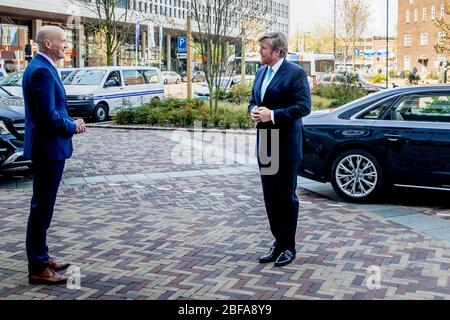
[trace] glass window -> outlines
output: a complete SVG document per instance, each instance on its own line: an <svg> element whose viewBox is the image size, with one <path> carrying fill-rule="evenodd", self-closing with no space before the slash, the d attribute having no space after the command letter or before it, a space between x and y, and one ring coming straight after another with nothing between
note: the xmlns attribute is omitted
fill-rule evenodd
<svg viewBox="0 0 450 320"><path fill-rule="evenodd" d="M156 70L143 70L142 73L145 79L145 82L148 83L159 83L159 78Z"/></svg>
<svg viewBox="0 0 450 320"><path fill-rule="evenodd" d="M136 70L124 70L123 73L124 78L124 82L126 86L135 85L139 85L144 84L146 83L143 75L140 71Z"/></svg>
<svg viewBox="0 0 450 320"><path fill-rule="evenodd" d="M120 73L119 71L112 71L109 75L105 83L108 87L118 87L122 86L121 78Z"/></svg>
<svg viewBox="0 0 450 320"><path fill-rule="evenodd" d="M106 73L106 71L102 70L92 70L84 69L82 70L77 70L73 72L68 76L67 76L63 82L63 84L68 85L100 85Z"/></svg>
<svg viewBox="0 0 450 320"><path fill-rule="evenodd" d="M445 122L450 123L450 95L435 95L421 96L415 95L417 96L408 96L402 99L391 112L389 118L396 121L410 121L433 122Z"/></svg>
<svg viewBox="0 0 450 320"><path fill-rule="evenodd" d="M381 117L384 113L392 104L395 99L389 99L368 111L359 117L357 118L362 119L371 119L376 120L381 118Z"/></svg>

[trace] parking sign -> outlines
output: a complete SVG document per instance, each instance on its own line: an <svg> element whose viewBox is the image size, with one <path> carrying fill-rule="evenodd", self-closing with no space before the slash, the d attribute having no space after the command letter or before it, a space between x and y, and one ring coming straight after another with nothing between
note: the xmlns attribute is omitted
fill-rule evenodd
<svg viewBox="0 0 450 320"><path fill-rule="evenodd" d="M187 44L186 37L178 37L178 53L187 53Z"/></svg>

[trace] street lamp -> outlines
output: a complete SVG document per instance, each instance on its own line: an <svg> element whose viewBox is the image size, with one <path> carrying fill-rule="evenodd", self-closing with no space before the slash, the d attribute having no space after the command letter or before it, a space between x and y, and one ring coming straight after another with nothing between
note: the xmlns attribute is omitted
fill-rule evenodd
<svg viewBox="0 0 450 320"><path fill-rule="evenodd" d="M387 8L386 13L387 17L386 18L386 88L388 88L389 74L389 0L386 0L386 4Z"/></svg>
<svg viewBox="0 0 450 320"><path fill-rule="evenodd" d="M336 62L336 13L337 5L336 0L334 0L334 28L333 45L333 53L334 59Z"/></svg>

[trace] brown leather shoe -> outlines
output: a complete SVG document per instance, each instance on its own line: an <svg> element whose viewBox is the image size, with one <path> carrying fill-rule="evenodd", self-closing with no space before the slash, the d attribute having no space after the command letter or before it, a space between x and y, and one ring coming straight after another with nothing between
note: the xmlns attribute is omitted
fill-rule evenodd
<svg viewBox="0 0 450 320"><path fill-rule="evenodd" d="M53 270L50 268L46 268L41 272L37 274L29 274L29 283L32 284L44 284L51 285L66 284L68 279L68 277L63 276L57 273Z"/></svg>
<svg viewBox="0 0 450 320"><path fill-rule="evenodd" d="M55 260L56 259L50 258L48 260L49 267L55 271L58 272L66 269L71 265L68 263L60 263Z"/></svg>

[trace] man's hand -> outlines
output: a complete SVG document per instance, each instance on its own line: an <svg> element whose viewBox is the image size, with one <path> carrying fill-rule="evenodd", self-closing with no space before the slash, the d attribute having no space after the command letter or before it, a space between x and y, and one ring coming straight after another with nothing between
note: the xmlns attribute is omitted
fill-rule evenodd
<svg viewBox="0 0 450 320"><path fill-rule="evenodd" d="M251 114L251 119L255 122L261 122L259 110L258 106L255 106L252 110L250 116Z"/></svg>
<svg viewBox="0 0 450 320"><path fill-rule="evenodd" d="M265 107L260 107L259 110L259 117L261 122L268 122L272 121L271 116L271 110Z"/></svg>
<svg viewBox="0 0 450 320"><path fill-rule="evenodd" d="M73 122L76 124L77 128L76 130L76 134L80 134L86 132L86 128L85 123L83 119L78 119Z"/></svg>

